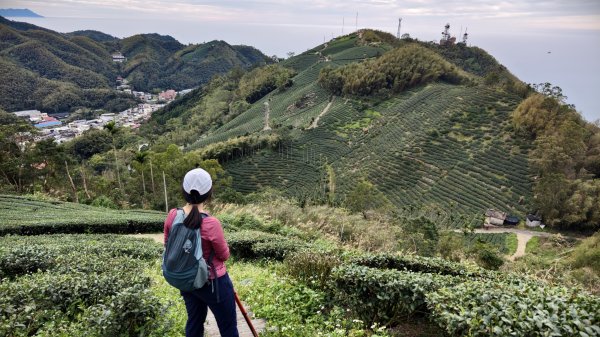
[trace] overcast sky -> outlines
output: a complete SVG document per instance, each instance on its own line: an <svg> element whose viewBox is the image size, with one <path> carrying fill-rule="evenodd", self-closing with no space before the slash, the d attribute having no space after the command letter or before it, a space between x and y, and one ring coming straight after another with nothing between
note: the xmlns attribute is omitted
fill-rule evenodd
<svg viewBox="0 0 600 337"><path fill-rule="evenodd" d="M460 1L420 0L404 1L382 0L316 0L298 1L276 0L223 0L217 1L183 0L170 1L164 0L30 0L18 1L0 0L0 8L29 8L47 19L10 19L29 22L62 32L84 29L95 29L120 37L153 32L170 35L184 43L199 43L216 39L221 39L233 44L253 45L268 55L284 56L287 51L301 52L335 36L365 27L381 29L396 34L398 18L402 17L402 32L423 40L439 40L444 24L450 22L452 34L457 35L468 28L469 44L483 47L525 82L534 83L549 81L562 87L569 99L588 120L600 119L600 86L597 78L600 72L600 0L546 1L542 0L500 1Z"/></svg>

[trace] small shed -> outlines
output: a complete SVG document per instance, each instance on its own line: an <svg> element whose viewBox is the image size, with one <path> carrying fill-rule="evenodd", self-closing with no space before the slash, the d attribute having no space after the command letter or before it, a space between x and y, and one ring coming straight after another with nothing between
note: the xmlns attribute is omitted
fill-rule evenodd
<svg viewBox="0 0 600 337"><path fill-rule="evenodd" d="M528 214L526 217L526 225L529 227L537 227L541 225L541 217L532 214Z"/></svg>
<svg viewBox="0 0 600 337"><path fill-rule="evenodd" d="M509 215L508 215L504 221L504 224L507 225L514 226L518 225L518 224L520 220L517 216Z"/></svg>
<svg viewBox="0 0 600 337"><path fill-rule="evenodd" d="M485 218L486 216L485 222L490 224L497 225L503 225L507 215L506 212L504 212L492 209L488 209L485 213Z"/></svg>

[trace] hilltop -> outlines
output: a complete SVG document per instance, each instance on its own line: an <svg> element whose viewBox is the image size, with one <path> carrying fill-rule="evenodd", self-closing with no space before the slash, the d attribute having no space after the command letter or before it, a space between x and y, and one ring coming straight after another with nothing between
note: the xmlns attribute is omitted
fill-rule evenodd
<svg viewBox="0 0 600 337"><path fill-rule="evenodd" d="M532 143L521 137L513 137L510 115L527 93L526 87L482 49L459 44L448 48L410 40L397 40L389 34L366 30L359 33L340 37L286 60L277 66L291 73L269 71L286 78L276 85L267 85L269 76L253 87L237 75L222 79L155 115L147 128L158 134L164 131L160 125L170 119L194 122L162 135L155 142L175 142L208 158L218 158L233 178L233 187L244 194L271 186L298 200L343 203L359 181L369 181L393 207L409 210L426 209L448 215L468 215L476 223L486 208L498 208L523 216L531 203L532 174L527 157ZM209 106L222 105L222 118L206 119ZM250 100L239 96L249 85L257 94ZM265 109L269 109L269 126L265 127ZM240 112L230 107L244 105Z"/></svg>
<svg viewBox="0 0 600 337"><path fill-rule="evenodd" d="M224 73L236 67L245 68L267 63L270 59L256 49L248 46L232 46L223 41L213 41L201 44L183 45L172 37L155 34L141 34L121 39L96 31L79 31L63 34L26 23L11 21L0 16L0 108L9 111L29 109L39 109L48 113L69 111L78 107L99 108L115 111L129 107L133 101L132 97L114 92L115 81L118 76L128 79L136 91L148 91L159 89L170 89L181 90L195 87L205 84L215 75ZM121 54L126 58L123 63L113 61L113 54Z"/></svg>

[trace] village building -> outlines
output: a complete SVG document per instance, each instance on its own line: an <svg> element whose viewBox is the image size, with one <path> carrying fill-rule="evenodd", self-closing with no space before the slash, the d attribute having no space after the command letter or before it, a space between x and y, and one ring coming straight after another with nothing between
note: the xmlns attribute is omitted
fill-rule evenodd
<svg viewBox="0 0 600 337"><path fill-rule="evenodd" d="M505 220L507 216L507 213L500 211L499 211L492 209L488 209L485 213L485 224L490 225L503 225Z"/></svg>
<svg viewBox="0 0 600 337"><path fill-rule="evenodd" d="M32 122L38 122L43 121L43 117L48 115L38 110L22 110L24 111L20 111L14 112L12 113L18 117L27 119Z"/></svg>
<svg viewBox="0 0 600 337"><path fill-rule="evenodd" d="M167 91L160 92L158 96L158 100L161 101L171 101L175 99L176 98L177 92L174 90L165 90Z"/></svg>
<svg viewBox="0 0 600 337"><path fill-rule="evenodd" d="M116 115L113 113L105 113L100 115L100 118L103 123L108 123L106 122L114 121Z"/></svg>
<svg viewBox="0 0 600 337"><path fill-rule="evenodd" d="M528 214L526 217L526 226L531 227L537 227L541 225L541 217L532 214Z"/></svg>
<svg viewBox="0 0 600 337"><path fill-rule="evenodd" d="M125 62L127 60L125 56L124 56L119 52L117 52L112 54L112 58L113 62L120 63Z"/></svg>

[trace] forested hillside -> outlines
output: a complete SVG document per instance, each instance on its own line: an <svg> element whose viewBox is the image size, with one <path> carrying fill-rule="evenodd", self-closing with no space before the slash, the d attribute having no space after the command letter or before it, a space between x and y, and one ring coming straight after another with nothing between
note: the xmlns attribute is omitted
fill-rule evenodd
<svg viewBox="0 0 600 337"><path fill-rule="evenodd" d="M491 56L478 49L470 52L471 69L422 42L399 41L381 32L365 31L336 39L285 61L280 67L289 68L291 73L282 77L283 72L274 73L267 68L255 70L252 77L267 82L268 76L281 78L277 85L265 86L250 99L241 93L248 91L242 75L229 74L181 103L156 114L152 119L165 121L166 114L173 118L165 125L151 121L153 135L165 133L154 141L160 144L175 142L206 157L219 159L233 178L233 188L245 194L270 186L303 201L346 204L361 181L382 199L378 206L391 205L405 209L434 209L450 218L479 222L481 212L488 208L496 208L523 215L530 210L532 177L527 156L532 144L522 137L514 137L510 116L526 92L525 86L519 82L488 84L473 68L488 69ZM222 106L220 118L198 119L216 106ZM513 76L505 70L500 75L507 79ZM268 127L264 122L267 109L269 113ZM470 49L459 44L449 48Z"/></svg>
<svg viewBox="0 0 600 337"><path fill-rule="evenodd" d="M171 37L154 34L143 34L121 39L96 31L80 31L63 34L29 24L10 21L0 16L0 108L9 111L36 108L48 113L69 111L78 107L101 108L111 111L123 110L135 102L130 96L114 92L115 79L119 76L129 79L135 90L144 91L171 89L179 90L196 87L207 83L214 75L224 73L236 67L246 68L267 63L269 59L255 48L244 46L232 46L222 41L214 41L198 45L183 45ZM121 52L128 60L123 63L113 63L112 54Z"/></svg>

